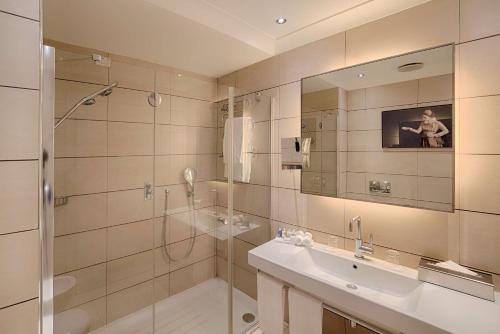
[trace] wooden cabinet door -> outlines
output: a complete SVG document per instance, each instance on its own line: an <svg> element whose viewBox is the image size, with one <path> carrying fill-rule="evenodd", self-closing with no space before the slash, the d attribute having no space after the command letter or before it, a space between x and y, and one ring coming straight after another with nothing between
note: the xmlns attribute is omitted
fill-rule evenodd
<svg viewBox="0 0 500 334"><path fill-rule="evenodd" d="M323 325L322 334L346 334L346 319L334 313L324 309L323 312Z"/></svg>
<svg viewBox="0 0 500 334"><path fill-rule="evenodd" d="M369 329L358 324L354 327L351 326L351 321L347 319L345 319L346 325L346 334L375 334L377 333Z"/></svg>

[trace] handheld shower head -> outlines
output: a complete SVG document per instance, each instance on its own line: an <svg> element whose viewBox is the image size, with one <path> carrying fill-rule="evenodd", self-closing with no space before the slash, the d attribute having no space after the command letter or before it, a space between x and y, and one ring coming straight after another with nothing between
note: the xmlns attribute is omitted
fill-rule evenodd
<svg viewBox="0 0 500 334"><path fill-rule="evenodd" d="M187 184L188 191L188 195L192 195L194 192L194 186L196 179L196 171L193 169L189 167L184 170L184 178Z"/></svg>

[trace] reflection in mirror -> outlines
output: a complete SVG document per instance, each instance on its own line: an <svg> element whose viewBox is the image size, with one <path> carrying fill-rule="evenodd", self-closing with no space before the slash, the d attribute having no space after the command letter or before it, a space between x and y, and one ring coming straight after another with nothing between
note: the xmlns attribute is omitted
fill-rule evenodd
<svg viewBox="0 0 500 334"><path fill-rule="evenodd" d="M310 138L309 166L302 168L301 191L305 193L444 211L453 211L454 201L454 52L452 44L351 67L303 79L302 88L301 140Z"/></svg>

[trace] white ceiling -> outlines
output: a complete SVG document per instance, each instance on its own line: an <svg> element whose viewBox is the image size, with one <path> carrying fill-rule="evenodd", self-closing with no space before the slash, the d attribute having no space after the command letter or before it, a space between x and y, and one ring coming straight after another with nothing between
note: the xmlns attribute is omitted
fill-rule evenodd
<svg viewBox="0 0 500 334"><path fill-rule="evenodd" d="M71 0L44 0L44 34L46 38L123 55L212 76L220 76L290 49L395 13L428 1L424 0ZM285 16L288 21L283 25L276 25L275 18Z"/></svg>

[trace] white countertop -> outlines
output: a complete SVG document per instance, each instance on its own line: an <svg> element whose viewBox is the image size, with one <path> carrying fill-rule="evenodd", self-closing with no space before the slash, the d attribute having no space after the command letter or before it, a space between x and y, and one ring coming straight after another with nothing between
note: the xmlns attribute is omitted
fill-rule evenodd
<svg viewBox="0 0 500 334"><path fill-rule="evenodd" d="M368 266L381 269L399 277L411 284L412 290L404 296L392 295L361 286L356 291L345 287L349 280L328 272L315 269L314 266L305 266L297 259L308 255L309 249L296 246L276 240L272 240L254 249L249 252L249 263L260 270L267 273L319 298L326 304L390 332L410 334L450 333L479 334L500 333L500 293L495 293L496 303L435 285L418 281L416 270L404 267L392 267L384 261L374 259L360 260L354 258L353 253L316 244L312 249L326 256L332 255L362 266ZM370 276L361 278L369 281Z"/></svg>

